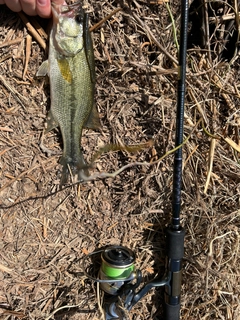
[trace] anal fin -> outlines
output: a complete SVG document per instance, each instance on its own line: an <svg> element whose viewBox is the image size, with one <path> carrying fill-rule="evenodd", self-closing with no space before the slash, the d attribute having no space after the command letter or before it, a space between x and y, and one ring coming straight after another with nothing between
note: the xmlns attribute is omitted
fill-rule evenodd
<svg viewBox="0 0 240 320"><path fill-rule="evenodd" d="M84 126L84 128L95 129L99 129L101 126L98 112L95 104L94 104L91 112L87 121Z"/></svg>
<svg viewBox="0 0 240 320"><path fill-rule="evenodd" d="M55 120L51 111L50 109L47 116L47 126L44 132L45 133L46 133L57 127L58 127L58 123Z"/></svg>

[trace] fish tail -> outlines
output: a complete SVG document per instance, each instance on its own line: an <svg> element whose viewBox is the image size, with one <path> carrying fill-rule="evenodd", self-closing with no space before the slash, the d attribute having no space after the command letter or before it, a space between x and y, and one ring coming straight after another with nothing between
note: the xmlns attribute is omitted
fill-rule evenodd
<svg viewBox="0 0 240 320"><path fill-rule="evenodd" d="M60 161L60 163L63 167L62 170L62 174L61 178L60 185L66 184L68 180L68 178L70 174L73 176L78 175L78 179L80 183L81 182L85 180L89 175L89 172L86 164L81 153L78 158L77 160L71 159L66 157L62 157Z"/></svg>
<svg viewBox="0 0 240 320"><path fill-rule="evenodd" d="M88 166L84 160L82 153L80 153L80 155L78 159L79 160L75 162L74 165L75 174L79 175L78 176L78 181L81 182L85 181L86 179L89 175Z"/></svg>
<svg viewBox="0 0 240 320"><path fill-rule="evenodd" d="M67 183L69 174L69 170L67 164L63 164L62 173L60 183L60 187L63 185Z"/></svg>

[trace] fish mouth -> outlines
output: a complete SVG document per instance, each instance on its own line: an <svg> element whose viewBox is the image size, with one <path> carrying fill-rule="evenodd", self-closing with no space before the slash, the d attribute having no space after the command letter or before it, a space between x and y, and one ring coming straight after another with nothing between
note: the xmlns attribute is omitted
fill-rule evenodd
<svg viewBox="0 0 240 320"><path fill-rule="evenodd" d="M66 17L73 18L77 15L80 9L82 9L82 4L80 1L69 5L64 2L65 3L60 5L53 3L52 4L52 10L54 24L59 22L59 16L61 15Z"/></svg>

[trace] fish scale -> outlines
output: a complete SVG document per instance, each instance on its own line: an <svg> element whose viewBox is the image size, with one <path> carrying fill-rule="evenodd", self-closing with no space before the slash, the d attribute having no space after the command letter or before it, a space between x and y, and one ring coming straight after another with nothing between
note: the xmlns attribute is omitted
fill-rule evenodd
<svg viewBox="0 0 240 320"><path fill-rule="evenodd" d="M66 183L70 169L74 175L78 173L78 179L83 181L88 172L87 167L83 158L81 147L81 139L83 127L94 128L99 128L100 125L98 115L94 103L95 71L93 50L91 37L88 27L88 19L80 4L65 6L53 6L53 27L50 34L49 52L48 63L44 62L40 68L37 75L41 76L47 73L50 81L51 106L47 121L47 132L59 125L63 140L63 153L60 162L63 166L61 184Z"/></svg>
<svg viewBox="0 0 240 320"><path fill-rule="evenodd" d="M59 70L57 60L53 57L49 56L50 68L50 73L52 78L51 87L51 112L54 119L58 124L62 133L64 149L62 158L60 162L64 166L64 170L67 171L67 164L76 171L80 169L84 166L84 163L80 147L80 141L83 127L86 123L90 114L93 103L93 86L91 79L88 65L86 60L86 56L83 49L81 52L69 61L69 66L74 78L70 83L64 79L59 74ZM81 79L79 79L79 74L81 74ZM81 81L82 78L86 81Z"/></svg>

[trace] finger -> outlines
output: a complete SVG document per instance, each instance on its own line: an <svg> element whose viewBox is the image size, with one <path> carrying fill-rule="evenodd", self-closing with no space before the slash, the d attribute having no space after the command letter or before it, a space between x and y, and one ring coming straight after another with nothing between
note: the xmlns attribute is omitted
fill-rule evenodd
<svg viewBox="0 0 240 320"><path fill-rule="evenodd" d="M4 0L0 0L0 5L3 4L5 4L5 1Z"/></svg>
<svg viewBox="0 0 240 320"><path fill-rule="evenodd" d="M5 3L8 7L10 9L15 12L20 12L22 10L21 5L19 1L20 0L11 0L7 1L3 1L3 3Z"/></svg>
<svg viewBox="0 0 240 320"><path fill-rule="evenodd" d="M61 5L65 3L65 1L63 0L52 0L51 2L57 5Z"/></svg>
<svg viewBox="0 0 240 320"><path fill-rule="evenodd" d="M36 9L36 2L31 0L21 0L21 5L22 9L26 14L31 15L35 15L37 14Z"/></svg>
<svg viewBox="0 0 240 320"><path fill-rule="evenodd" d="M36 3L36 10L38 15L44 18L49 18L51 15L51 7L50 0L37 0Z"/></svg>

